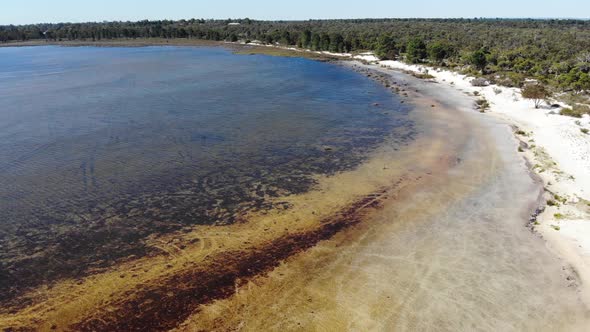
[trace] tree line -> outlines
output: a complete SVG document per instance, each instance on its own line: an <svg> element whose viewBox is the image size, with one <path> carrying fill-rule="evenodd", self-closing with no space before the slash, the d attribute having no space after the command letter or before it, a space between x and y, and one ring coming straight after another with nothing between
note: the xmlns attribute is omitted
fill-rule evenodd
<svg viewBox="0 0 590 332"><path fill-rule="evenodd" d="M50 41L74 40L95 41L115 39L156 38L189 38L220 41L258 41L262 43L301 47L319 51L346 52L374 51L380 59L395 59L402 58L411 63L429 63L440 66L457 67L472 74L486 75L505 85L522 86L529 77L561 89L577 93L590 90L590 21L584 20L492 19L380 19L285 21L257 21L248 19L218 20L190 19L174 21L168 20L125 22L38 24L17 26L0 26L0 42L36 40L43 39Z"/></svg>

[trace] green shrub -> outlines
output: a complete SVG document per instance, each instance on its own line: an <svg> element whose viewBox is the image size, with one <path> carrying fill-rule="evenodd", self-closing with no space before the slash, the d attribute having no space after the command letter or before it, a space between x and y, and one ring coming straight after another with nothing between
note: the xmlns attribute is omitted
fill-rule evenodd
<svg viewBox="0 0 590 332"><path fill-rule="evenodd" d="M557 194L554 194L554 199L559 202L563 204L565 204L567 202L567 198L561 196Z"/></svg>
<svg viewBox="0 0 590 332"><path fill-rule="evenodd" d="M406 47L406 58L408 62L413 63L418 63L422 61L427 55L426 45L422 39L415 37L409 41Z"/></svg>
<svg viewBox="0 0 590 332"><path fill-rule="evenodd" d="M488 63L488 61L487 56L486 58L487 53L485 49L480 49L470 54L469 59L468 58L470 64L472 65L483 74L485 73L485 69Z"/></svg>
<svg viewBox="0 0 590 332"><path fill-rule="evenodd" d="M435 78L434 76L427 73L413 73L412 76L413 76L420 79L431 79Z"/></svg>
<svg viewBox="0 0 590 332"><path fill-rule="evenodd" d="M540 84L531 84L524 86L521 92L523 98L527 99L531 99L534 103L535 108L539 108L542 101L545 100L551 96L551 94L544 85Z"/></svg>
<svg viewBox="0 0 590 332"><path fill-rule="evenodd" d="M561 109L560 113L561 115L573 117L580 118L585 114L590 114L590 107L583 105L575 105L571 108L565 108Z"/></svg>
<svg viewBox="0 0 590 332"><path fill-rule="evenodd" d="M577 113L572 110L574 109L568 108L562 108L560 111L560 115L573 117L580 118L582 117L582 114Z"/></svg>
<svg viewBox="0 0 590 332"><path fill-rule="evenodd" d="M481 98L481 99L476 100L476 107L479 111L483 113L490 108L490 104L489 103L485 98Z"/></svg>

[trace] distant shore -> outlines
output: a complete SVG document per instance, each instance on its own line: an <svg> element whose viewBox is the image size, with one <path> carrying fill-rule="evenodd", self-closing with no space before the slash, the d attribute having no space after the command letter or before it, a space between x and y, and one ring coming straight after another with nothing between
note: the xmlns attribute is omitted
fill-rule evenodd
<svg viewBox="0 0 590 332"><path fill-rule="evenodd" d="M301 57L321 61L329 61L342 60L343 57L337 54L331 54L327 52L308 52L294 48L272 47L265 45L253 43L236 43L221 41L175 38L177 39L150 38L140 38L136 39L121 39L90 41L78 41L80 40L66 41L36 40L21 42L10 42L0 43L0 47L27 47L50 46L75 47L145 47L154 46L219 47L224 47L233 50L236 54L251 55L258 54L265 55L291 57Z"/></svg>
<svg viewBox="0 0 590 332"><path fill-rule="evenodd" d="M85 46L108 47L135 47L158 46L172 45L173 46L220 46L226 44L226 42L197 39L178 38L174 39L154 38L147 38L127 39L121 39L87 40L61 40L37 40L9 42L0 43L0 47L20 47L43 46Z"/></svg>

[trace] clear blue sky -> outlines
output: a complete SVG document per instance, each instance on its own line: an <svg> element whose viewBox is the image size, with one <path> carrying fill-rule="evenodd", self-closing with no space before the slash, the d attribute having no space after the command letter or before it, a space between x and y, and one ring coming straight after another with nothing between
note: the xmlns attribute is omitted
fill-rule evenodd
<svg viewBox="0 0 590 332"><path fill-rule="evenodd" d="M286 19L335 18L428 17L525 17L590 18L590 0L445 0L375 0L371 1L351 0L294 0L288 1L272 0L130 0L1 0L0 9L0 25L48 22L78 22L112 20L168 19L193 18L241 18L248 17L256 19Z"/></svg>

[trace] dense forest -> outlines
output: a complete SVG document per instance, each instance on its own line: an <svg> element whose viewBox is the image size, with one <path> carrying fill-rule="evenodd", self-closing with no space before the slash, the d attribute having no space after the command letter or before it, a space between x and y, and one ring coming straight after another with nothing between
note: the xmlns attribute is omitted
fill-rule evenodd
<svg viewBox="0 0 590 332"><path fill-rule="evenodd" d="M0 26L0 42L36 40L43 39L50 41L79 40L94 41L127 38L189 38L222 41L256 41L269 44L292 45L316 50L336 52L354 52L372 50L382 59L400 58L413 63L421 62L441 66L456 67L473 75L484 75L500 84L511 86L521 86L527 78L534 78L557 89L577 94L590 90L590 21L584 20L484 19L370 19L348 20L272 21L257 21L248 19L230 20L214 20L193 19L176 21L164 20L158 21L42 24L15 26Z"/></svg>

